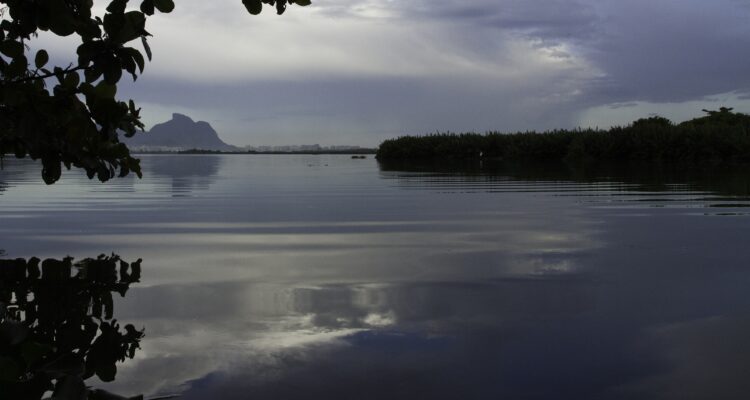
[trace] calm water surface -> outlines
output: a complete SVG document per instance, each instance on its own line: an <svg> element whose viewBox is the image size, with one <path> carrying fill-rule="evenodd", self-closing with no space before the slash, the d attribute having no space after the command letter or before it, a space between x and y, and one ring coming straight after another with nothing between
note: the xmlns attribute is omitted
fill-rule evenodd
<svg viewBox="0 0 750 400"><path fill-rule="evenodd" d="M561 166L444 166L378 165L374 159L354 160L346 156L143 156L144 179L124 178L101 184L69 171L57 185L45 187L33 163L6 159L0 178L0 246L9 258L82 258L114 253L131 262L143 258L141 279L122 297L115 297L114 318L146 330L134 359L119 363L115 382L86 381L91 385L127 395L180 394L182 399L456 399L460 398L607 399L745 398L750 391L750 245L750 171L733 168L698 170L662 167L576 168Z"/></svg>

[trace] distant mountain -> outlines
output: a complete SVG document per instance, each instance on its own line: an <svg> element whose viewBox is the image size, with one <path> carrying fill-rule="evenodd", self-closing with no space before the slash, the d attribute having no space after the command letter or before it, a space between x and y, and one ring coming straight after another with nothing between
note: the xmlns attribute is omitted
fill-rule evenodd
<svg viewBox="0 0 750 400"><path fill-rule="evenodd" d="M133 150L150 151L177 151L195 149L222 151L241 151L240 148L227 144L220 139L216 131L206 122L202 121L194 122L189 116L173 113L171 120L166 122L154 125L150 131L136 134L133 138L123 138L124 142Z"/></svg>

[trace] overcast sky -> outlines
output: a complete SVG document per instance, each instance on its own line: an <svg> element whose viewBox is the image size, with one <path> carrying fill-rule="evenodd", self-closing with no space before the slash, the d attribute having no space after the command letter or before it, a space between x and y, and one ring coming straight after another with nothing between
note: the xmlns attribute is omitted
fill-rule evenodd
<svg viewBox="0 0 750 400"><path fill-rule="evenodd" d="M168 119L174 111L211 123L226 142L239 145L320 144L376 145L385 138L438 131L537 130L583 126L608 126L657 113L678 121L698 116L701 108L733 107L750 113L750 0L313 0L312 7L291 7L280 17L268 6L260 16L249 16L239 0L177 0L175 12L150 18L147 26L154 57L140 80L122 85L120 97L138 100L148 126Z"/></svg>

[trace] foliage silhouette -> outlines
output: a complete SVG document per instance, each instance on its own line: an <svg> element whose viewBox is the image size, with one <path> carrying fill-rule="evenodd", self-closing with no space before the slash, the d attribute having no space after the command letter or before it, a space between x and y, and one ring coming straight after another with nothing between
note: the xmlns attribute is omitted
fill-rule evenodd
<svg viewBox="0 0 750 400"><path fill-rule="evenodd" d="M608 130L560 130L541 133L531 132L508 134L493 132L483 135L474 133L429 135L419 137L409 136L383 141L376 156L380 160L421 159L466 159L489 158L527 160L653 160L676 161L719 160L750 161L750 115L732 112L731 108L723 108L719 111L710 111L708 116L675 125L665 118L655 117L638 120L626 127L615 127Z"/></svg>
<svg viewBox="0 0 750 400"><path fill-rule="evenodd" d="M141 177L139 160L132 157L126 145L120 142L119 135L132 136L144 128L140 118L140 111L132 100L125 102L116 99L117 85L125 71L134 81L145 68L144 54L130 44L140 38L147 59L151 60L151 51L147 41L146 21L156 12L169 13L175 8L174 0L141 0L138 7L128 7L128 0L111 0L102 16L92 14L94 0L0 0L2 21L0 25L0 157L12 153L19 158L28 157L42 161L42 178L49 185L60 179L62 166L83 168L89 177L103 181L132 172ZM81 40L76 50L77 62L66 66L49 66L49 54L44 48L31 55L28 44L41 30L59 36L76 36ZM278 14L282 14L288 4L309 5L311 0L242 0L250 14L260 14L263 3L275 6Z"/></svg>
<svg viewBox="0 0 750 400"><path fill-rule="evenodd" d="M87 388L83 380L95 376L106 382L114 380L117 370L116 364L134 356L144 332L129 324L121 328L114 315L112 294L126 295L130 285L140 281L141 260L128 264L115 255L108 256L102 255L94 259L88 258L76 263L69 257L62 260L33 258L29 259L0 260L0 399L41 399L45 392L52 391L54 399L112 399L123 398L102 390Z"/></svg>

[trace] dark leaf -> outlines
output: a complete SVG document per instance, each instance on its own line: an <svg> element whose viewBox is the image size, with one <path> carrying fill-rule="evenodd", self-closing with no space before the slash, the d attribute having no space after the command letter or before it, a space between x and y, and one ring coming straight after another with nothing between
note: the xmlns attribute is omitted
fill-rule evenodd
<svg viewBox="0 0 750 400"><path fill-rule="evenodd" d="M23 44L17 41L10 39L6 39L0 43L0 53L8 57L13 58L19 57L23 54L24 50Z"/></svg>
<svg viewBox="0 0 750 400"><path fill-rule="evenodd" d="M42 49L36 53L35 60L35 65L37 69L39 69L46 65L49 60L49 56L46 50Z"/></svg>
<svg viewBox="0 0 750 400"><path fill-rule="evenodd" d="M5 71L5 75L11 77L22 77L26 72L28 68L28 61L24 55L20 55L12 60L12 61Z"/></svg>
<svg viewBox="0 0 750 400"><path fill-rule="evenodd" d="M122 69L120 65L113 65L108 65L108 68L104 70L104 79L108 84L112 85L116 85L119 81L122 75Z"/></svg>
<svg viewBox="0 0 750 400"><path fill-rule="evenodd" d="M134 48L126 48L122 49L125 58L131 58L133 62L137 65L140 72L142 73L144 69L145 65L145 61L142 54L138 50Z"/></svg>
<svg viewBox="0 0 750 400"><path fill-rule="evenodd" d="M154 5L160 12L165 13L169 13L174 10L175 5L173 1L174 0L153 0Z"/></svg>
<svg viewBox="0 0 750 400"><path fill-rule="evenodd" d="M145 16L142 12L136 11L131 11L124 14L123 24L120 30L114 39L121 43L126 43L139 37L145 34Z"/></svg>
<svg viewBox="0 0 750 400"><path fill-rule="evenodd" d="M100 69L94 67L90 67L84 71L84 75L85 79L86 82L91 83L95 81L101 77L102 73Z"/></svg>
<svg viewBox="0 0 750 400"><path fill-rule="evenodd" d="M49 185L54 183L60 179L61 173L61 164L59 160L49 159L42 159L43 163L42 176L44 182Z"/></svg>
<svg viewBox="0 0 750 400"><path fill-rule="evenodd" d="M152 59L152 54L150 46L148 44L146 36L141 36L142 44L146 53L148 60L151 61Z"/></svg>
<svg viewBox="0 0 750 400"><path fill-rule="evenodd" d="M282 15L285 12L286 8L286 0L276 0L276 5L277 13L278 15Z"/></svg>
<svg viewBox="0 0 750 400"><path fill-rule="evenodd" d="M113 0L108 6L106 9L107 12L114 14L123 14L125 11L127 4L127 0Z"/></svg>
<svg viewBox="0 0 750 400"><path fill-rule="evenodd" d="M116 376L117 370L116 364L113 362L109 363L104 363L99 366L96 370L96 376L104 382L110 382L114 381Z"/></svg>
<svg viewBox="0 0 750 400"><path fill-rule="evenodd" d="M152 0L143 0L140 6L140 10L145 14L150 16L154 14L154 1Z"/></svg>
<svg viewBox="0 0 750 400"><path fill-rule="evenodd" d="M242 2L246 8L249 13L253 15L259 15L262 10L262 4L261 0L242 0Z"/></svg>
<svg viewBox="0 0 750 400"><path fill-rule="evenodd" d="M80 77L78 73L74 71L67 74L63 83L65 87L69 89L73 89L77 88L77 87L80 82Z"/></svg>
<svg viewBox="0 0 750 400"><path fill-rule="evenodd" d="M49 23L49 29L55 34L61 36L67 36L73 34L75 30L76 21L72 11L64 0L48 0L48 4L50 16Z"/></svg>

